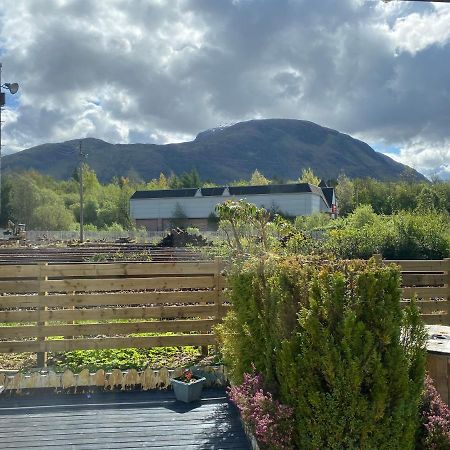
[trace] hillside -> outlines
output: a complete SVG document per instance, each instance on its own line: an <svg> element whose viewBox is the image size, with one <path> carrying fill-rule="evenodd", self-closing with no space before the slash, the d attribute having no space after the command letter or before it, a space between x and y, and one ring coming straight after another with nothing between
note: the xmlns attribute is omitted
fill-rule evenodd
<svg viewBox="0 0 450 450"><path fill-rule="evenodd" d="M268 119L241 122L229 127L210 130L199 133L194 141L168 145L142 144L111 144L98 139L88 138L82 140L83 152L88 154L87 162L96 171L100 181L108 181L114 176L124 176L137 175L146 180L156 177L162 172L179 174L196 168L202 179L223 183L243 178L247 179L257 167L267 178L297 179L303 168L311 167L323 179L334 179L343 171L349 177L371 177L382 180L398 179L405 170L405 166L373 150L369 145L340 132L305 121L285 119ZM65 179L72 175L78 160L78 141L68 141L63 143L45 144L3 157L2 164L5 172L33 169L60 179ZM416 180L423 180L424 176L414 171Z"/></svg>

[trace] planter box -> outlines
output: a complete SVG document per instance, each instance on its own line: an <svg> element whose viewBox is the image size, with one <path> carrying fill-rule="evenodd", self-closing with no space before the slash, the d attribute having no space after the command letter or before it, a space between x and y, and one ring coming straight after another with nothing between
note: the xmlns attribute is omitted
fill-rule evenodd
<svg viewBox="0 0 450 450"><path fill-rule="evenodd" d="M171 383L173 388L176 399L187 403L192 401L196 401L200 399L203 385L207 378L203 377L190 383L186 383L175 379L171 379Z"/></svg>

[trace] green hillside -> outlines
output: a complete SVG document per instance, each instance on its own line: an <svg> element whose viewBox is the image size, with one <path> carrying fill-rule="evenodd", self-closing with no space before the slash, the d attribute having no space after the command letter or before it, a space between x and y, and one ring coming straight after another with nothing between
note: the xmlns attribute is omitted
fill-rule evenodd
<svg viewBox="0 0 450 450"><path fill-rule="evenodd" d="M369 145L350 136L306 121L283 119L269 119L241 122L229 127L209 130L198 134L194 141L167 145L143 144L111 144L98 139L82 139L83 152L88 154L87 162L96 172L100 181L108 181L114 176L124 176L137 175L143 179L155 178L161 173L182 173L196 168L202 179L208 179L218 183L226 183L237 179L246 178L257 168L266 176L283 180L296 179L304 168L310 167L323 179L334 179L343 172L350 177L371 177L381 180L397 180L405 170L405 166L373 150ZM60 179L71 177L78 160L78 141L68 141L63 143L45 144L3 157L3 169L7 172L33 169ZM411 170L409 174L418 180L424 180L423 175Z"/></svg>

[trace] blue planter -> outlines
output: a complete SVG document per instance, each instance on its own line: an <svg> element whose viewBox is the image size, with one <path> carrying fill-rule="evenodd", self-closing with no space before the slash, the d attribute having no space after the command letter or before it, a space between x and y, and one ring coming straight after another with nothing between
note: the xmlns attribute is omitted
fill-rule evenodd
<svg viewBox="0 0 450 450"><path fill-rule="evenodd" d="M175 379L171 379L172 386L176 399L187 403L192 401L196 401L200 399L203 385L206 380L207 379L204 377L194 381L190 383L186 383Z"/></svg>

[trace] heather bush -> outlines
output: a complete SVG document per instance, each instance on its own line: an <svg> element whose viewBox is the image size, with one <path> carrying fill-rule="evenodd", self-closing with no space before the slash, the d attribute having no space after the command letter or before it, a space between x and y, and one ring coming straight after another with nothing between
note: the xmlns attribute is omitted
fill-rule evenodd
<svg viewBox="0 0 450 450"><path fill-rule="evenodd" d="M245 373L243 383L229 389L229 395L231 400L238 407L242 418L263 448L270 450L289 450L293 448L293 432L294 428L293 419L293 410L290 406L284 405L274 399L271 393L264 390L263 376L254 372L250 374Z"/></svg>
<svg viewBox="0 0 450 450"><path fill-rule="evenodd" d="M425 380L425 386L421 406L421 424L419 429L416 447L417 450L450 450L450 412L448 406L442 401L431 379L428 375Z"/></svg>

